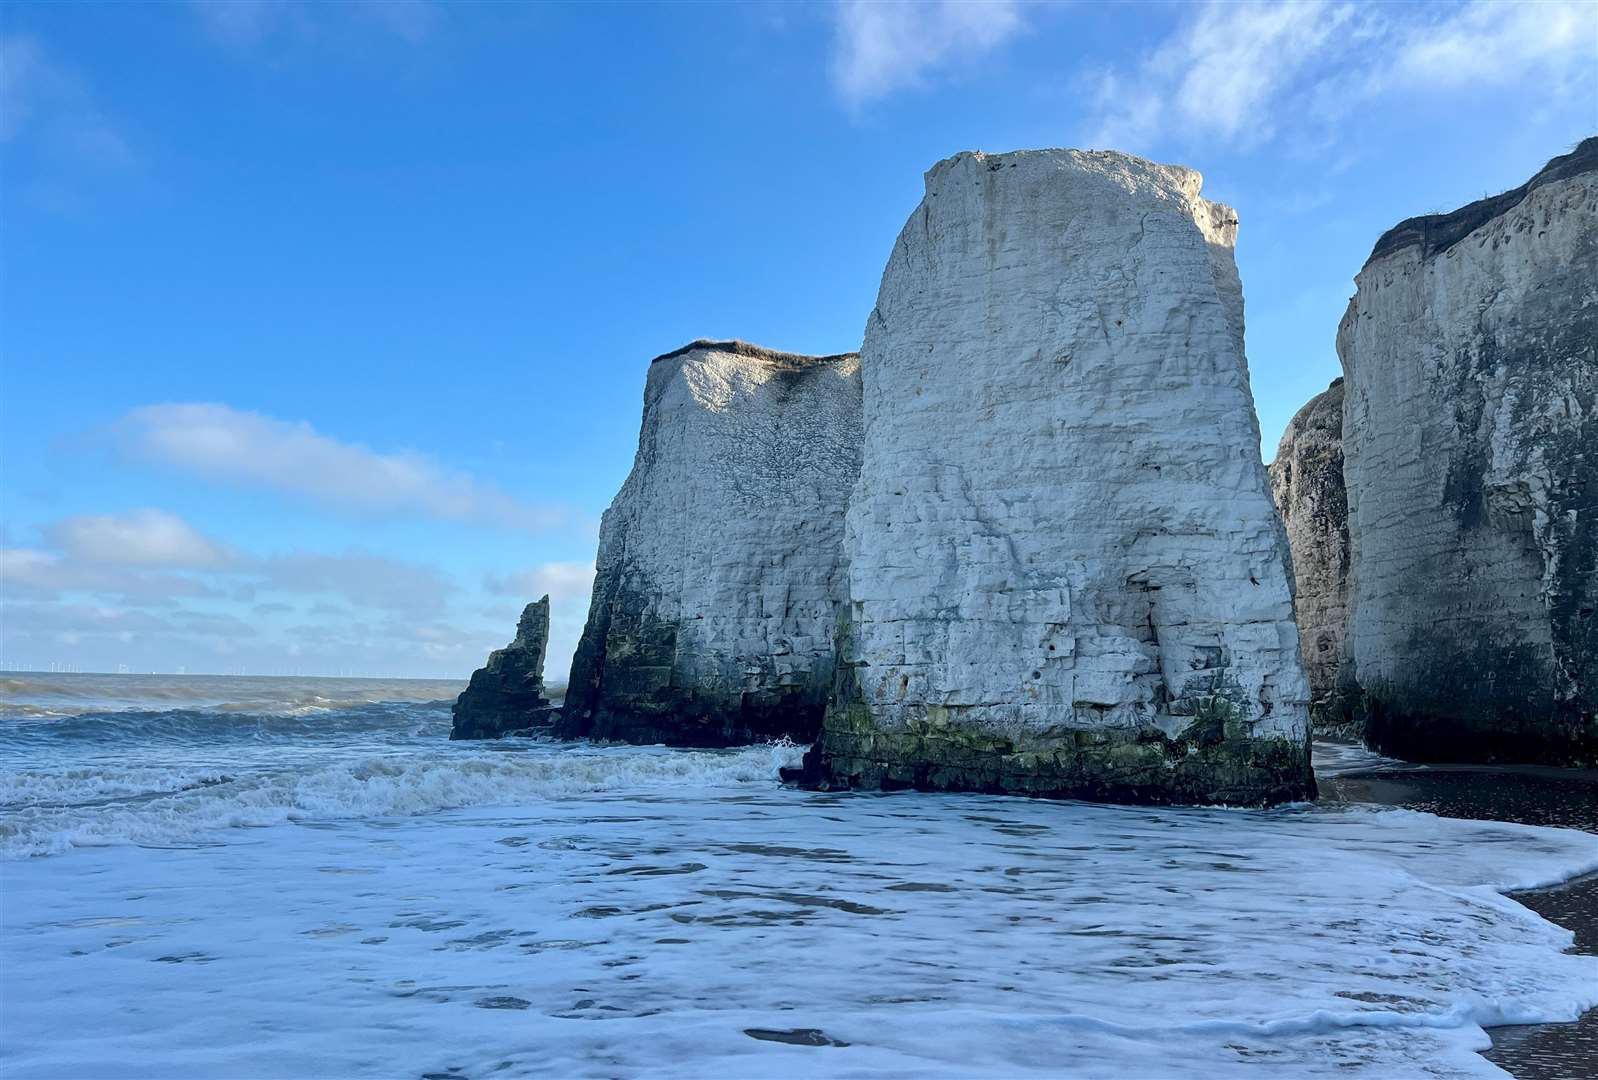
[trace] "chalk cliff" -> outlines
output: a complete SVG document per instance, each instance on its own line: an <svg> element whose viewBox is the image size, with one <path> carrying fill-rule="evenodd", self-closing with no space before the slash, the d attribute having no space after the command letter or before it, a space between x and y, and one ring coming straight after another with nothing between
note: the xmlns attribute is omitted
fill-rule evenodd
<svg viewBox="0 0 1598 1080"><path fill-rule="evenodd" d="M1296 586L1294 608L1299 630L1301 654L1311 690L1311 721L1316 734L1350 738L1358 735L1340 679L1343 668L1349 562L1348 513L1343 474L1343 381L1341 377L1302 407L1286 427L1269 470L1273 497L1287 531Z"/></svg>
<svg viewBox="0 0 1598 1080"><path fill-rule="evenodd" d="M1383 236L1357 278L1357 290L1339 329L1338 348L1346 375L1344 446L1351 553L1349 651L1370 743L1406 758L1590 762L1598 760L1598 567L1598 138L1590 138L1515 190L1448 213L1407 220Z"/></svg>
<svg viewBox="0 0 1598 1080"><path fill-rule="evenodd" d="M737 744L780 735L808 742L816 736L833 676L833 626L845 585L841 564L844 505L859 468L861 413L859 362L855 353L817 358L776 352L739 342L698 342L653 360L646 382L642 430L633 469L602 521L597 570L588 620L574 659L559 730L566 736L703 746Z"/></svg>
<svg viewBox="0 0 1598 1080"><path fill-rule="evenodd" d="M492 652L484 666L473 673L466 690L459 696L453 708L452 740L497 738L508 733L550 727L555 708L544 696L543 669L549 631L550 596L546 595L538 601L528 604L520 617L515 638L506 648Z"/></svg>
<svg viewBox="0 0 1598 1080"><path fill-rule="evenodd" d="M862 468L847 511L848 606L840 632L839 686L804 774L812 785L997 791L1129 801L1263 803L1312 795L1305 682L1292 615L1285 539L1270 497L1243 353L1243 299L1232 251L1237 221L1231 209L1199 198L1200 174L1115 153L1050 150L993 155L965 152L936 165L887 265L863 345L865 438Z"/></svg>

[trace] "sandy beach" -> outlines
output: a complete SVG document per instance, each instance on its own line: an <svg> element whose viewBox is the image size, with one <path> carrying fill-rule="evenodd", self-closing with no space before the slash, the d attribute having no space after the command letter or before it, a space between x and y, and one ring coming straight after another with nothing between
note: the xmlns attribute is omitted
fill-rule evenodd
<svg viewBox="0 0 1598 1080"><path fill-rule="evenodd" d="M1530 766L1422 766L1397 764L1322 779L1321 796L1326 801L1371 802L1465 819L1505 821L1584 830L1595 834L1594 845L1598 847L1598 771ZM1494 1046L1484 1055L1519 1080L1563 1080L1588 1075L1598 1057L1598 1011L1589 1009L1575 1024L1519 1025L1488 1029ZM1554 888L1511 893L1513 899L1576 934L1575 952L1598 956L1598 874L1588 874Z"/></svg>

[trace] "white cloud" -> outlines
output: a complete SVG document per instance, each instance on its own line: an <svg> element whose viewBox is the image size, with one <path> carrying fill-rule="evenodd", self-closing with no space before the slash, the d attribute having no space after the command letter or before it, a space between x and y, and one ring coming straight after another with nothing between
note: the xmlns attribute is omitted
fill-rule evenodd
<svg viewBox="0 0 1598 1080"><path fill-rule="evenodd" d="M426 0L364 0L360 8L366 19L411 43L418 43L430 34L438 20L438 9Z"/></svg>
<svg viewBox="0 0 1598 1080"><path fill-rule="evenodd" d="M335 554L303 551L258 555L219 545L179 517L156 509L128 513L72 516L41 528L45 546L0 548L0 654L23 663L67 661L84 667L123 663L232 667L249 656L252 667L288 667L319 657L325 668L434 673L446 667L462 674L479 664L504 630L489 631L453 607L462 589L440 566L354 549ZM289 616L304 608L308 624L285 628L268 616ZM570 575L555 566L551 580L564 583Z"/></svg>
<svg viewBox="0 0 1598 1080"><path fill-rule="evenodd" d="M1598 6L1588 2L1492 2L1477 0L1447 17L1412 28L1402 35L1395 57L1396 76L1407 85L1443 88L1509 82L1546 65L1557 70L1576 60L1585 60L1589 91L1595 74L1590 62L1598 58Z"/></svg>
<svg viewBox="0 0 1598 1080"><path fill-rule="evenodd" d="M180 643L186 656L199 650L219 658L234 655L241 644L259 639L260 629L230 614L198 611L181 611L159 614L98 603L62 603L8 602L0 639L7 657L31 661L85 655L126 655L152 643Z"/></svg>
<svg viewBox="0 0 1598 1080"><path fill-rule="evenodd" d="M0 143L23 139L35 143L54 168L71 170L80 165L107 171L125 170L137 164L133 151L97 103L88 83L73 69L48 53L35 39L20 35L0 35Z"/></svg>
<svg viewBox="0 0 1598 1080"><path fill-rule="evenodd" d="M221 40L233 44L243 44L255 42L275 29L294 11L291 6L283 0L191 0L189 8L212 35Z"/></svg>
<svg viewBox="0 0 1598 1080"><path fill-rule="evenodd" d="M188 6L207 32L221 43L235 47L253 46L277 36L296 38L314 37L342 21L359 29L374 28L414 44L427 37L438 19L438 8L427 0L357 0L340 4L305 2L294 0L192 0Z"/></svg>
<svg viewBox="0 0 1598 1080"><path fill-rule="evenodd" d="M897 91L924 86L934 72L969 63L1004 44L1024 29L1019 3L1009 0L935 0L919 3L861 0L842 0L835 7L836 33L832 72L835 89L846 103L854 108Z"/></svg>
<svg viewBox="0 0 1598 1080"><path fill-rule="evenodd" d="M1598 59L1598 5L1583 2L1501 3L1482 0L1461 6L1357 5L1317 0L1268 3L1210 3L1200 7L1131 69L1102 71L1094 82L1091 96L1098 125L1090 140L1094 146L1144 150L1161 138L1213 140L1245 149L1271 141L1286 127L1331 126L1380 95L1422 94L1468 86L1501 86L1528 79L1552 92L1568 79L1585 78L1590 92L1592 67Z"/></svg>
<svg viewBox="0 0 1598 1080"><path fill-rule="evenodd" d="M121 606L169 606L183 599L225 599L253 604L262 593L304 597L333 597L353 607L413 618L434 618L443 613L460 587L434 564L388 557L356 548L337 554L301 551L261 556L230 550L214 543L176 516L159 511L140 511L125 515L88 515L65 519L43 530L53 549L0 548L0 588L7 599L58 600L69 595L92 595ZM352 610L321 601L310 610L313 615L350 616Z"/></svg>
<svg viewBox="0 0 1598 1080"><path fill-rule="evenodd" d="M142 611L128 610L102 604L9 603L7 607L7 632L33 636L52 636L59 640L71 643L87 636L160 633L172 631L174 625L163 617Z"/></svg>
<svg viewBox="0 0 1598 1080"><path fill-rule="evenodd" d="M56 556L41 550L13 548L0 549L0 579L9 584L14 582L31 585L45 581L58 560Z"/></svg>
<svg viewBox="0 0 1598 1080"><path fill-rule="evenodd" d="M88 515L69 517L53 525L48 532L49 539L69 558L84 563L118 565L159 565L198 568L215 566L230 560L228 553L177 516L157 509L142 509L123 514Z"/></svg>
<svg viewBox="0 0 1598 1080"><path fill-rule="evenodd" d="M504 576L490 575L484 579L485 590L495 594L533 600L547 593L552 597L552 604L561 599L580 597L585 604L591 592L595 571L594 563L552 561Z"/></svg>
<svg viewBox="0 0 1598 1080"><path fill-rule="evenodd" d="M35 42L27 37L9 35L0 38L0 141L9 140L26 126L34 112L39 96L52 96L59 92L59 75L45 63Z"/></svg>
<svg viewBox="0 0 1598 1080"><path fill-rule="evenodd" d="M459 588L441 569L430 564L392 558L356 549L340 554L296 552L254 560L243 570L262 591L307 595L332 595L356 606L418 618L438 616L445 611L449 599Z"/></svg>
<svg viewBox="0 0 1598 1080"><path fill-rule="evenodd" d="M550 598L550 636L546 653L546 681L556 684L565 683L571 660L586 621L595 573L594 563L554 561L501 577L489 576L484 581L485 591L514 598L524 603L548 594ZM520 612L519 608L503 612L484 613L504 625L504 639L509 640Z"/></svg>
<svg viewBox="0 0 1598 1080"><path fill-rule="evenodd" d="M19 600L55 600L68 593L93 593L121 605L140 606L169 606L183 598L206 598L222 596L220 591L201 581L176 573L149 573L125 567L89 565L66 559L56 552L24 548L0 549L0 598L9 603Z"/></svg>
<svg viewBox="0 0 1598 1080"><path fill-rule="evenodd" d="M40 527L41 545L0 547L0 663L68 662L86 668L114 669L117 664L216 670L350 669L430 675L446 670L462 677L512 637L521 603L549 593L552 607L547 669L552 682L563 680L586 617L594 570L592 563L553 561L482 582L482 592L466 591L440 566L357 549L331 553L299 550L262 555L219 543L174 514L154 508L123 513L74 515ZM519 605L489 610L481 608L483 594L514 597Z"/></svg>
<svg viewBox="0 0 1598 1080"><path fill-rule="evenodd" d="M1203 133L1246 144L1265 140L1270 134L1266 103L1290 84L1298 71L1344 29L1352 9L1317 1L1300 3L1258 4L1211 4L1154 51L1133 76L1105 74L1097 98L1106 115L1096 144L1138 145L1167 128Z"/></svg>
<svg viewBox="0 0 1598 1080"><path fill-rule="evenodd" d="M523 502L464 473L446 469L413 452L382 453L324 435L305 422L289 422L212 403L172 403L135 408L112 427L112 434L126 450L141 458L219 482L266 489L308 498L342 510L420 516L533 532L554 528L568 519L564 512Z"/></svg>

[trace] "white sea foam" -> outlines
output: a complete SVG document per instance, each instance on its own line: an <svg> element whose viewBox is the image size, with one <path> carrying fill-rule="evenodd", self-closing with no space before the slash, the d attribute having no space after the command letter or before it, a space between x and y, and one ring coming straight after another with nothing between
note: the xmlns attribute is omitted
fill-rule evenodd
<svg viewBox="0 0 1598 1080"><path fill-rule="evenodd" d="M1318 777L1325 778L1355 772L1401 764L1398 760L1384 756L1361 745L1317 740L1314 744L1314 769Z"/></svg>
<svg viewBox="0 0 1598 1080"><path fill-rule="evenodd" d="M446 744L446 706L349 704L311 717L190 710L0 723L0 846L16 857L0 868L1 1071L8 1077L233 1076L1060 1076L1122 1080L1347 1077L1387 1080L1498 1075L1477 1053L1489 1023L1569 1020L1598 1000L1595 960L1567 953L1572 936L1501 895L1598 868L1598 840L1586 834L1370 808L1304 806L1265 811L1130 808L969 796L820 794L781 789L773 776L800 755L793 745L710 752L513 741L482 745Z"/></svg>
<svg viewBox="0 0 1598 1080"><path fill-rule="evenodd" d="M1128 808L962 796L814 794L762 782L772 751L724 754L716 767L696 755L620 749L538 769L476 760L440 774L393 766L319 787L337 808L351 806L349 785L383 784L360 805L387 807L418 781L433 802L473 798L470 776L524 784L524 802L406 817L329 818L229 836L226 846L156 852L123 846L8 864L3 917L8 1075L562 1075L1019 1075L1133 1078L1490 1077L1481 1024L1568 1020L1598 1001L1595 960L1566 953L1572 937L1495 891L1552 882L1598 866L1590 835L1377 809L1210 810ZM785 1037L847 1046L770 1042L792 1030L824 1033Z"/></svg>
<svg viewBox="0 0 1598 1080"><path fill-rule="evenodd" d="M608 791L687 791L754 782L769 786L782 766L796 764L804 749L788 743L726 751L701 751L522 744L519 752L491 751L438 744L426 752L343 755L333 763L307 767L262 767L259 755L230 772L223 763L204 767L103 765L84 767L6 770L0 773L0 856L11 858L64 852L72 848L127 843L164 846L222 842L216 830L304 822L419 814L464 807L523 804L549 798Z"/></svg>

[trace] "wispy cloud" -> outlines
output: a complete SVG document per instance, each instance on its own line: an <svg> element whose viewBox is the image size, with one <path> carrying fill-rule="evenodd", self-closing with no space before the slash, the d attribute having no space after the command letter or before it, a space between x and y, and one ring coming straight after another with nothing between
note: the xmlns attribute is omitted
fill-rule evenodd
<svg viewBox="0 0 1598 1080"><path fill-rule="evenodd" d="M1572 0L1531 3L1475 2L1463 5L1358 5L1321 0L1289 0L1271 3L1210 3L1198 8L1132 67L1099 71L1089 90L1096 122L1091 144L1143 151L1162 139L1207 140L1246 150L1275 140L1287 128L1329 128L1383 94L1422 95L1467 86L1496 87L1529 79L1547 93L1584 78L1590 93L1593 64L1598 61L1598 5Z"/></svg>
<svg viewBox="0 0 1598 1080"><path fill-rule="evenodd" d="M550 595L551 623L546 666L549 680L563 682L569 669L569 663L586 621L595 573L594 563L553 561L503 576L490 575L483 581L486 592L515 599L521 603L534 600L546 594ZM493 612L494 620L509 628L514 626L520 609L508 609Z"/></svg>
<svg viewBox="0 0 1598 1080"><path fill-rule="evenodd" d="M1293 85L1308 64L1321 55L1333 37L1345 32L1352 17L1351 7L1318 2L1269 4L1210 4L1151 53L1133 73L1105 73L1097 90L1097 102L1103 113L1103 124L1094 141L1097 145L1140 146L1171 128L1251 145L1270 138L1273 117L1267 103Z"/></svg>
<svg viewBox="0 0 1598 1080"><path fill-rule="evenodd" d="M1433 20L1402 29L1391 81L1398 85L1442 89L1471 85L1500 85L1533 73L1543 76L1559 76L1579 66L1589 93L1593 90L1594 62L1598 60L1598 4L1572 1L1510 3L1478 0Z"/></svg>
<svg viewBox="0 0 1598 1080"><path fill-rule="evenodd" d="M337 4L306 2L302 0L191 0L189 7L211 38L231 47L251 47L276 37L306 38L318 34L336 22L385 33L414 44L426 39L440 17L438 6L425 0L357 0Z"/></svg>
<svg viewBox="0 0 1598 1080"><path fill-rule="evenodd" d="M231 44L248 44L258 41L298 14L296 7L282 0L191 0L189 7L208 32L218 40Z"/></svg>
<svg viewBox="0 0 1598 1080"><path fill-rule="evenodd" d="M85 515L66 518L47 529L47 536L67 557L76 561L101 565L211 567L232 561L228 553L177 516L157 509L143 509L124 514Z"/></svg>
<svg viewBox="0 0 1598 1080"><path fill-rule="evenodd" d="M213 403L169 403L133 409L110 428L114 441L132 456L214 481L304 497L343 511L420 516L532 532L558 527L569 519L561 510L529 504L465 473L442 467L412 450L384 453L322 434L307 423L286 421Z"/></svg>
<svg viewBox="0 0 1598 1080"><path fill-rule="evenodd" d="M888 0L843 0L835 5L835 47L831 72L835 89L846 104L854 109L895 92L925 86L933 76L970 63L1010 40L1025 28L1020 4L1011 0L932 0L917 3Z"/></svg>
<svg viewBox="0 0 1598 1080"><path fill-rule="evenodd" d="M531 600L547 593L553 598L579 597L587 604L595 573L594 563L552 561L503 576L490 575L485 578L484 586L487 591L494 594Z"/></svg>
<svg viewBox="0 0 1598 1080"><path fill-rule="evenodd" d="M252 603L261 593L313 598L332 597L354 607L421 618L439 616L460 587L434 564L384 556L357 548L334 554L300 550L266 555L250 553L215 541L176 514L149 508L122 513L71 516L42 527L43 547L0 549L0 584L9 599L21 596L42 601L89 593L124 605L165 606L188 598L223 598Z"/></svg>
<svg viewBox="0 0 1598 1080"><path fill-rule="evenodd" d="M235 651L240 640L259 636L259 629L233 615L198 611L153 612L89 603L12 603L7 604L4 637L8 649L14 650L20 645L47 645L74 648L102 640L125 646L145 639L178 639L192 645L202 645L213 654L228 655Z"/></svg>
<svg viewBox="0 0 1598 1080"><path fill-rule="evenodd" d="M274 657L280 667L292 660L320 659L324 667L437 672L442 665L464 674L510 634L515 615L499 625L483 625L480 612L459 609L460 585L438 566L353 548L336 554L304 550L260 555L218 543L174 514L147 508L122 514L79 515L43 526L41 546L0 548L1 653L22 662L99 656L202 664L224 658L240 659L245 640L254 658ZM284 618L305 619L304 625L285 627Z"/></svg>
<svg viewBox="0 0 1598 1080"><path fill-rule="evenodd" d="M460 589L441 569L431 564L392 558L353 548L340 554L297 552L254 560L241 568L242 574L263 591L305 595L332 595L354 606L419 618L435 618L444 614L450 597Z"/></svg>
<svg viewBox="0 0 1598 1080"><path fill-rule="evenodd" d="M409 42L418 43L429 36L440 18L439 9L427 0L364 0L358 6L368 21Z"/></svg>
<svg viewBox="0 0 1598 1080"><path fill-rule="evenodd" d="M26 37L12 35L0 37L0 140L9 140L23 130L32 119L41 97L53 97L61 92L61 75L45 62L35 41Z"/></svg>
<svg viewBox="0 0 1598 1080"><path fill-rule="evenodd" d="M98 102L87 80L69 65L49 53L35 38L22 35L0 35L0 142L32 143L54 169L77 169L122 170L137 164L131 147Z"/></svg>
<svg viewBox="0 0 1598 1080"><path fill-rule="evenodd" d="M7 607L20 600L55 601L68 594L93 594L104 602L124 606L168 606L182 599L220 598L226 595L223 591L205 582L177 573L149 571L137 568L79 561L55 551L36 548L8 547L0 550L0 595Z"/></svg>

